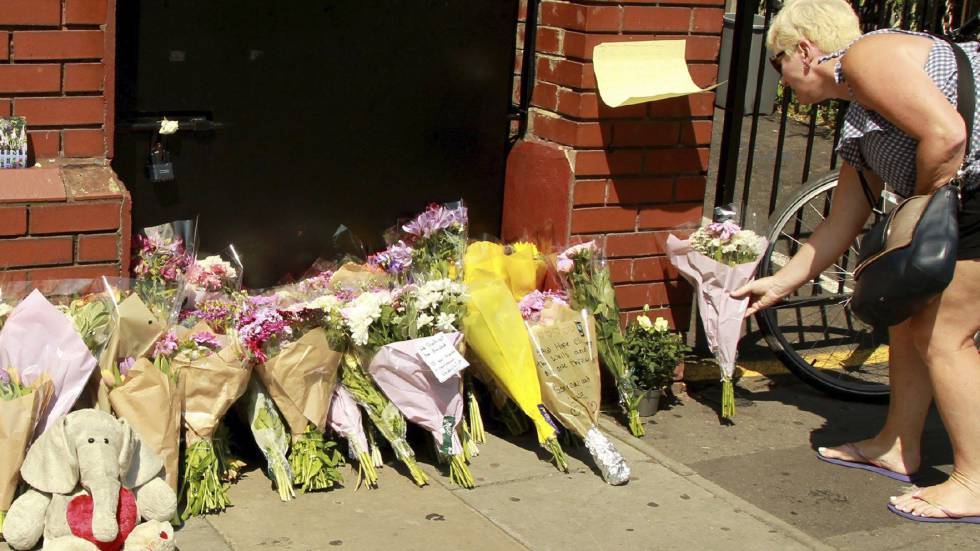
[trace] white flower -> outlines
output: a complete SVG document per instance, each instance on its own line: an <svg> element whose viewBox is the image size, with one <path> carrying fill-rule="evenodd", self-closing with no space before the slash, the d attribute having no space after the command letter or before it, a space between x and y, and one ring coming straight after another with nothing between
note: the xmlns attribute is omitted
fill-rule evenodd
<svg viewBox="0 0 980 551"><path fill-rule="evenodd" d="M310 309L317 309L329 312L336 308L342 304L341 300L331 294L327 294L318 297L308 302L305 306Z"/></svg>
<svg viewBox="0 0 980 551"><path fill-rule="evenodd" d="M438 318L436 324L437 329L444 332L451 332L456 330L454 323L456 320L456 316L453 314L443 312L438 314Z"/></svg>
<svg viewBox="0 0 980 551"><path fill-rule="evenodd" d="M637 323L643 330L649 331L653 326L649 318L645 315L641 315L636 318Z"/></svg>
<svg viewBox="0 0 980 551"><path fill-rule="evenodd" d="M380 317L382 305L391 303L392 297L389 291L364 292L353 300L347 307L342 310L342 314L350 331L353 342L362 346L368 343L368 331L372 323Z"/></svg>
<svg viewBox="0 0 980 551"><path fill-rule="evenodd" d="M661 317L658 317L653 324L653 328L657 331L662 332L668 331L670 329L669 322L665 319Z"/></svg>
<svg viewBox="0 0 980 551"><path fill-rule="evenodd" d="M433 322L436 319L434 317L426 313L422 313L418 315L417 322L417 327L421 328L426 326Z"/></svg>
<svg viewBox="0 0 980 551"><path fill-rule="evenodd" d="M7 316L13 309L10 305L4 303L0 303L0 318Z"/></svg>

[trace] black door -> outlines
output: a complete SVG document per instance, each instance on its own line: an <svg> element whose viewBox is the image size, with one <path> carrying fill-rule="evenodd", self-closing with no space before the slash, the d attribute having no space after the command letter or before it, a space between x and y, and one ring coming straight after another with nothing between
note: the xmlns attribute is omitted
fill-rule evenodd
<svg viewBox="0 0 980 551"><path fill-rule="evenodd" d="M134 229L199 214L201 250L216 251L234 242L246 265L246 284L267 287L286 274L304 270L317 257L332 255L331 238L339 223L347 225L370 247L380 246L382 230L429 203L464 199L470 205L471 232L497 233L499 229L514 47L516 0L447 0L377 1L144 0L119 2L117 78L117 128L113 166L132 193ZM151 183L146 170L149 148L156 137L144 127L164 115L176 120L198 119L197 130L180 131L164 140L176 173L173 182Z"/></svg>

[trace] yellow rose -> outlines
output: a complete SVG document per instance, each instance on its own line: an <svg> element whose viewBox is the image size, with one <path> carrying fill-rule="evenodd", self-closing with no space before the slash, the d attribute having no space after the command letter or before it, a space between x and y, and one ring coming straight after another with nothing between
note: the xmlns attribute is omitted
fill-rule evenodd
<svg viewBox="0 0 980 551"><path fill-rule="evenodd" d="M637 323L643 330L650 331L653 326L649 318L645 315L641 315L636 318Z"/></svg>
<svg viewBox="0 0 980 551"><path fill-rule="evenodd" d="M659 316L653 324L653 328L657 331L662 332L668 331L670 328L669 322L665 319Z"/></svg>

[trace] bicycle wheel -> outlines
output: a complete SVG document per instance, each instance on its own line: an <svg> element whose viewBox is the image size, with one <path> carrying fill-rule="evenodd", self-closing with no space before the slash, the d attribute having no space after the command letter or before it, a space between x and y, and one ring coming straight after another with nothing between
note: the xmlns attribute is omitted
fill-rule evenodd
<svg viewBox="0 0 980 551"><path fill-rule="evenodd" d="M854 317L846 306L854 288L853 271L858 259L858 239L827 269L778 304L756 315L768 345L791 371L815 388L841 398L876 401L886 400L889 393L887 331L877 330ZM820 178L787 202L785 207L775 212L769 222L769 244L759 267L759 277L772 275L787 263L829 213L839 174L835 172ZM866 224L862 234L877 220L878 214L873 214ZM894 195L884 194L883 203L894 204Z"/></svg>

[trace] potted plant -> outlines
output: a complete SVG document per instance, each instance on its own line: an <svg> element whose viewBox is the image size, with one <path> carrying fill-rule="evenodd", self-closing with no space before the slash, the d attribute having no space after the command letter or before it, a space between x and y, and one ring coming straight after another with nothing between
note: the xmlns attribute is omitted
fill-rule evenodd
<svg viewBox="0 0 980 551"><path fill-rule="evenodd" d="M640 416L651 416L657 411L661 393L672 381L675 370L683 355L690 350L679 333L670 330L670 325L662 316L653 321L645 314L649 308L645 307L644 313L630 322L626 334L626 350L628 362L631 365L637 391L642 394L638 410Z"/></svg>

